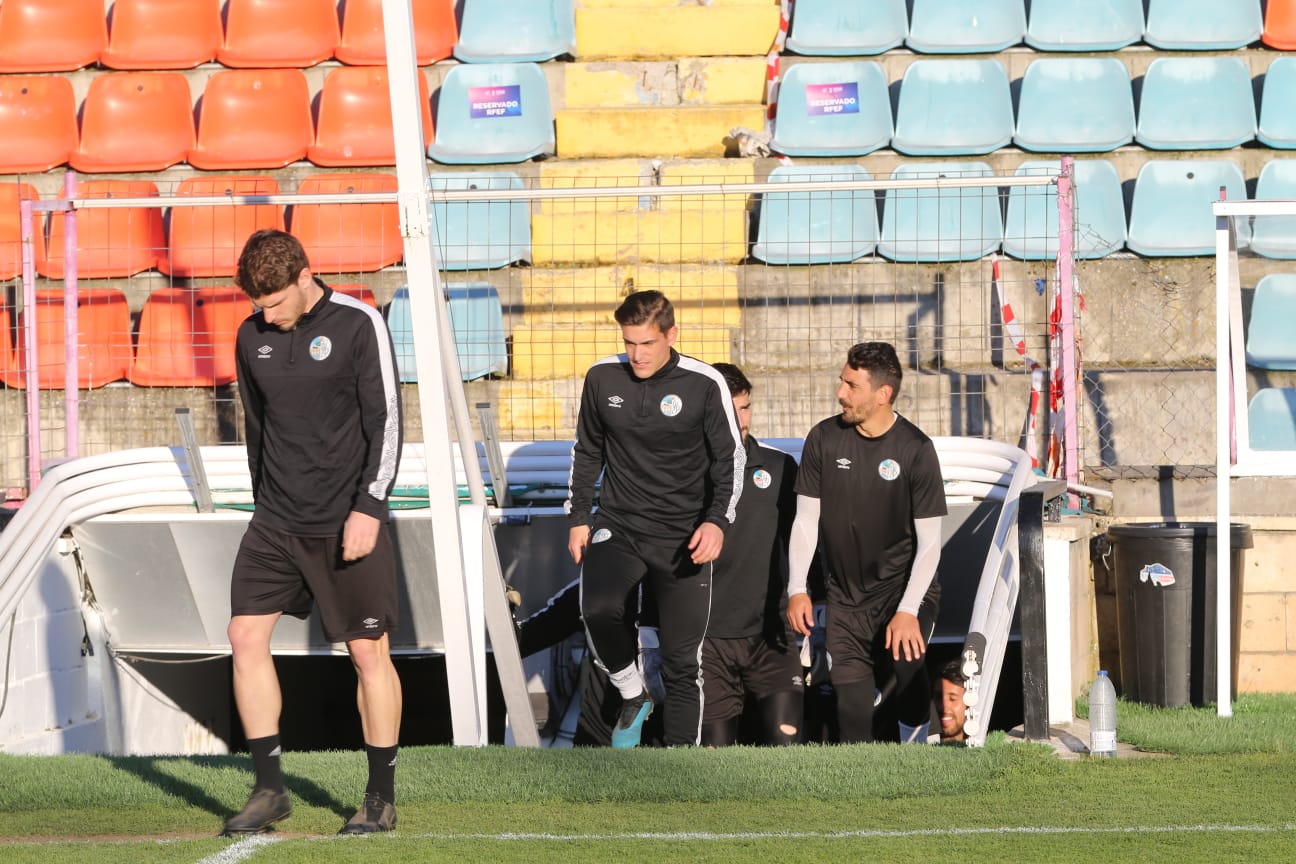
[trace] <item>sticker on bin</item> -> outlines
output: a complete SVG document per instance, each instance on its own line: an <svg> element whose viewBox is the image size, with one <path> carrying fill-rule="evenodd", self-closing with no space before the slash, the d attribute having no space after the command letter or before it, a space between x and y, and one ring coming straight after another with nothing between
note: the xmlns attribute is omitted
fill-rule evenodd
<svg viewBox="0 0 1296 864"><path fill-rule="evenodd" d="M1144 566L1139 573L1139 582L1150 582L1159 587L1167 587L1176 583L1173 571L1158 562Z"/></svg>

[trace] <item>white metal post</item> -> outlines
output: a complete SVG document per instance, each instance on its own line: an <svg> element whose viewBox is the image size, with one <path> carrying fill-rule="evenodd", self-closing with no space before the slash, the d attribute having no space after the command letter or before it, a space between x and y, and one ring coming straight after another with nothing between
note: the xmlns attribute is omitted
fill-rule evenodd
<svg viewBox="0 0 1296 864"><path fill-rule="evenodd" d="M455 484L443 480L455 476L446 408L448 396L442 358L437 344L444 310L439 300L443 291L429 229L426 156L424 149L415 58L412 16L409 0L382 0L398 184L398 200L414 336L416 371L420 389L420 406L438 595L440 602L454 744L479 745L486 739L486 721L478 686L478 666L484 664L485 645L474 639L469 622L465 566Z"/></svg>
<svg viewBox="0 0 1296 864"><path fill-rule="evenodd" d="M1216 614L1217 714L1222 717L1232 717L1231 692L1231 519L1230 481L1232 473L1232 354L1230 350L1230 297L1237 286L1232 283L1232 274L1236 272L1236 241L1230 216L1219 213L1216 205L1216 453Z"/></svg>

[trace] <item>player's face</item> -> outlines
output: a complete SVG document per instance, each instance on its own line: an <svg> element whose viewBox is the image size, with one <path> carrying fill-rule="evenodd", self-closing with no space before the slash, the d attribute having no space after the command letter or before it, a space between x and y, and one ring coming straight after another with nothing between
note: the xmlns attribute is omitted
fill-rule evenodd
<svg viewBox="0 0 1296 864"><path fill-rule="evenodd" d="M307 310L311 301L310 290L314 283L308 270L303 270L298 280L276 292L264 295L253 301L254 305L262 311L265 322L283 331L294 330L300 318Z"/></svg>
<svg viewBox="0 0 1296 864"><path fill-rule="evenodd" d="M965 714L965 705L963 698L965 688L942 678L940 696L941 720L941 733L942 739L951 740L962 740L965 736L964 732Z"/></svg>
<svg viewBox="0 0 1296 864"><path fill-rule="evenodd" d="M732 396L732 400L737 422L744 442L747 441L752 413L752 406L750 392L743 392Z"/></svg>
<svg viewBox="0 0 1296 864"><path fill-rule="evenodd" d="M655 323L636 325L622 325L624 348L634 375L642 379L648 378L660 371L669 360L671 348L676 341L677 327L672 327L664 333Z"/></svg>
<svg viewBox="0 0 1296 864"><path fill-rule="evenodd" d="M891 387L884 385L880 387L873 387L869 373L865 370L857 370L845 365L839 377L839 385L836 394L845 421L854 425L864 424L880 413L891 411L890 401Z"/></svg>

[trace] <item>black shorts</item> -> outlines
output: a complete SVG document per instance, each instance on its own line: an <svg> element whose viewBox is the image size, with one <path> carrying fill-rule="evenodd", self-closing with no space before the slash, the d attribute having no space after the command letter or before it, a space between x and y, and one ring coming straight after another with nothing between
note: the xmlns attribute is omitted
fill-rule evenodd
<svg viewBox="0 0 1296 864"><path fill-rule="evenodd" d="M267 528L252 522L245 533L235 561L231 584L231 615L261 615L279 612L306 619L314 604L318 604L323 633L330 642L344 642L359 638L376 639L396 628L399 620L394 548L388 523L381 524L375 549L361 560L346 562L341 559L341 537L299 536Z"/></svg>
<svg viewBox="0 0 1296 864"><path fill-rule="evenodd" d="M727 720L742 715L746 693L750 692L759 701L777 692L804 690L800 658L793 641L780 647L772 644L764 635L743 638L721 639L707 637L704 642L702 656L704 701L703 722L708 723Z"/></svg>
<svg viewBox="0 0 1296 864"><path fill-rule="evenodd" d="M882 660L890 664L891 654L885 649L886 627L897 610L892 603L876 604L866 607L842 607L829 602L826 608L825 646L831 658L831 677L835 685L877 680L874 672L875 664ZM939 608L939 594L934 585L920 604L918 618L925 642L930 640Z"/></svg>

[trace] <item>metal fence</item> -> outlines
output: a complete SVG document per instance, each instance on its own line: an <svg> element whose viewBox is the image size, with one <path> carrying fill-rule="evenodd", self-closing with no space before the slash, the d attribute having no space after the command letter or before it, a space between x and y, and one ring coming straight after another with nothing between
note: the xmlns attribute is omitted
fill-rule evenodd
<svg viewBox="0 0 1296 864"><path fill-rule="evenodd" d="M1066 250L1093 240L1093 226L1073 223L1079 199L1059 194L1056 173L995 177L979 170L873 181L856 166L787 168L757 183L749 160L735 160L736 170L717 163L638 161L639 174L616 162L597 170L543 162L529 174L465 171L434 175L429 188L434 236L469 403L491 401L504 441L571 438L583 375L592 361L621 349L611 312L628 292L657 287L676 303L680 350L705 360L737 362L755 383L754 435L797 438L836 409L833 391L849 345L874 338L895 343L906 368L898 409L932 435L965 435L1028 445L1046 471L1066 460L1066 404L1054 400L1074 386L1070 460L1075 477L1094 467L1211 461L1210 445L1197 455L1190 423L1211 397L1210 264L1202 259L1145 259L1123 253L1076 262ZM250 308L233 287L232 263L252 227L284 227L304 240L317 275L386 311L406 384L408 440L420 440L406 292L431 288L406 285L393 176L323 173L310 183L288 174L260 188L202 176L164 188L159 196L113 193L91 183L22 206L31 219L22 280L9 284L4 306L0 407L4 445L0 485L19 498L50 461L118 448L178 442L174 409L190 408L202 444L238 442L243 431L232 367L232 327ZM1079 352L1061 351L1060 329L1070 324ZM1085 305L1068 308L1069 284L1082 292Z"/></svg>

